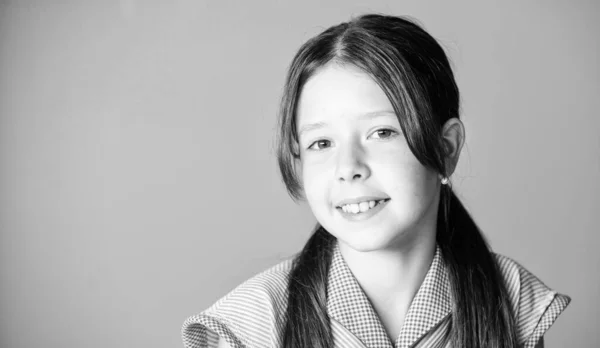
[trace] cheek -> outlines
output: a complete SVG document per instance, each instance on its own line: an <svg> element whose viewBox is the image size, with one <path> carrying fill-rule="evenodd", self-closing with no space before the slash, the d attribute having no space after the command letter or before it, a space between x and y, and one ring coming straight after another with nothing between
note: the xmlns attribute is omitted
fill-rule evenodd
<svg viewBox="0 0 600 348"><path fill-rule="evenodd" d="M321 204L328 191L329 182L326 170L323 166L309 165L302 165L301 174L302 183L308 202L311 206Z"/></svg>
<svg viewBox="0 0 600 348"><path fill-rule="evenodd" d="M404 200L411 201L428 198L435 190L435 181L437 176L435 172L423 166L413 155L404 153L400 156L396 153L395 161L389 158L381 162L383 167L379 172L381 179L385 181L391 190L390 194L394 194L400 196Z"/></svg>

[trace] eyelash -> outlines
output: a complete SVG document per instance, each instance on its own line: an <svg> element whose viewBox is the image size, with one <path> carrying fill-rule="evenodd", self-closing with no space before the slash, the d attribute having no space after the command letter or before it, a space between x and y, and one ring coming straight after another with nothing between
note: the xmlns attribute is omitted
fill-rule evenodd
<svg viewBox="0 0 600 348"><path fill-rule="evenodd" d="M398 135L398 131L397 133L395 130L388 128L380 128L371 133L371 135L375 134L382 131L386 131L390 132L390 135L388 137L384 138L383 139L387 139L392 137ZM382 138L380 138L378 139L382 139Z"/></svg>
<svg viewBox="0 0 600 348"><path fill-rule="evenodd" d="M325 139L319 139L310 144L307 149L310 150L316 151L320 151L324 149L318 149L320 148L314 149L313 147L317 144L322 142L326 142L330 143L330 141Z"/></svg>
<svg viewBox="0 0 600 348"><path fill-rule="evenodd" d="M374 138L377 140L385 140L395 136L399 134L398 132L392 129L388 128L379 128L381 129L377 129L370 134L369 138L373 135L385 131L390 132L390 136L383 138ZM331 141L326 139L320 139L313 142L308 146L307 150L320 151L324 150L323 148L319 148L315 149L313 147L317 144L324 142L331 143Z"/></svg>

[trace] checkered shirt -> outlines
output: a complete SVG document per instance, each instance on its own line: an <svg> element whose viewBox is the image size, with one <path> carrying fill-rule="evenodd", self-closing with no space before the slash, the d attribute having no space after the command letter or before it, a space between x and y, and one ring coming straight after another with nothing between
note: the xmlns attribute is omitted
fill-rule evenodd
<svg viewBox="0 0 600 348"><path fill-rule="evenodd" d="M336 320L360 339L367 348L404 348L412 346L450 315L452 309L449 288L448 276L441 255L440 247L437 247L430 267L421 286L415 296L406 315L404 324L393 346L375 311L345 262L336 243L328 285L328 304L327 309L332 319ZM440 346L447 339L449 335L434 335L435 343L428 339L428 346Z"/></svg>
<svg viewBox="0 0 600 348"><path fill-rule="evenodd" d="M389 339L375 311L345 262L336 243L329 275L327 310L330 316L335 347L352 348L451 348L452 306L447 269L438 246L426 276L411 304L400 332L394 343ZM287 300L287 283L292 264L291 260L287 260L245 282L203 312L187 319L182 328L183 343L187 348L216 347L220 336L233 348L276 347L281 346ZM518 342L520 347L533 348L570 302L570 298L551 290L532 274L516 262L506 257L494 254L509 295L510 301L516 316Z"/></svg>

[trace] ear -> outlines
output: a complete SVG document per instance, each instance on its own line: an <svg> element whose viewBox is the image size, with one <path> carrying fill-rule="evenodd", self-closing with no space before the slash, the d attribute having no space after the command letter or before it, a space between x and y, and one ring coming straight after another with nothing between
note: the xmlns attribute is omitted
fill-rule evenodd
<svg viewBox="0 0 600 348"><path fill-rule="evenodd" d="M292 155L295 160L299 160L300 158L300 146L298 142L299 141L293 140L292 143Z"/></svg>
<svg viewBox="0 0 600 348"><path fill-rule="evenodd" d="M445 154L445 158L446 172L448 176L452 175L456 168L461 150L465 140L465 132L463 124L458 118L450 118L443 126L442 132Z"/></svg>
<svg viewBox="0 0 600 348"><path fill-rule="evenodd" d="M300 199L303 199L305 195L303 186L302 177L299 173L302 173L302 168L303 164L301 158L300 151L300 147L298 141L294 141L293 145L292 154L292 162L294 174L298 181L299 189Z"/></svg>

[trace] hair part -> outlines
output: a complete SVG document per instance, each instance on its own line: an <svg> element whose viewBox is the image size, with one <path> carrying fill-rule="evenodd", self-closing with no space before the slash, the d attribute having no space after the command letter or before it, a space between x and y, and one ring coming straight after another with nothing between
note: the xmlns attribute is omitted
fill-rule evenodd
<svg viewBox="0 0 600 348"><path fill-rule="evenodd" d="M448 60L442 47L418 25L404 18L371 14L361 16L349 22L333 26L306 42L299 50L290 65L280 106L277 157L282 178L291 197L296 200L302 198L302 189L296 166L299 159L296 120L297 105L304 84L320 69L329 64L351 65L364 71L381 87L393 106L409 148L422 165L446 176L445 151L441 130L447 120L459 116L459 92ZM453 311L452 339L455 347L516 347L514 319L506 290L491 252L482 234L449 185L442 185L438 213L436 239L448 268L451 293L454 303ZM289 294L283 342L285 348L315 347L322 348L334 347L326 308L327 280L334 238L319 225L293 263L288 286Z"/></svg>

